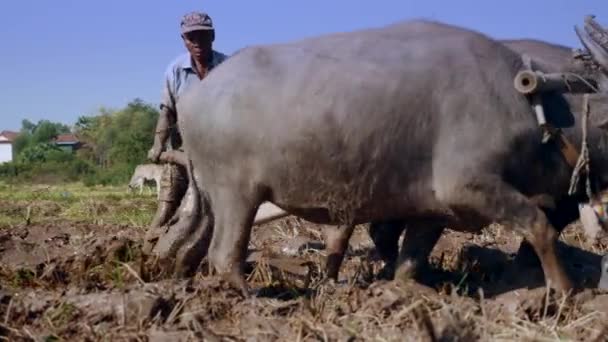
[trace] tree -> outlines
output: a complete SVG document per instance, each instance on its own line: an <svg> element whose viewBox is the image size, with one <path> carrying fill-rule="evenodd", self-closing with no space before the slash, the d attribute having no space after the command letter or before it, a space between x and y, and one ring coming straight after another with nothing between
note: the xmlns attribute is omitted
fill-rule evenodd
<svg viewBox="0 0 608 342"><path fill-rule="evenodd" d="M22 131L16 138L13 144L13 148L14 158L18 158L18 157L22 152L25 149L30 145L31 139L31 133Z"/></svg>
<svg viewBox="0 0 608 342"><path fill-rule="evenodd" d="M33 123L28 120L22 120L21 134L15 142L16 159L20 163L31 165L37 172L46 172L52 170L73 170L73 174L80 175L85 178L87 184L112 183L116 184L127 180L134 168L139 164L146 162L148 151L153 144L155 128L159 113L155 107L137 98L118 111L101 107L95 115L81 115L75 122L73 132L83 145L75 155L60 150L53 142L57 135L70 132L70 128L66 125L45 120Z"/></svg>
<svg viewBox="0 0 608 342"><path fill-rule="evenodd" d="M22 127L21 131L22 133L26 133L33 134L37 126L37 125L33 123L26 119L23 119L22 122Z"/></svg>
<svg viewBox="0 0 608 342"><path fill-rule="evenodd" d="M33 123L26 119L22 120L22 127L19 136L15 139L14 148L15 157L18 158L22 152L31 147L39 144L48 143L54 139L57 135L70 132L69 127L64 124L52 122L48 120L41 120L36 124Z"/></svg>
<svg viewBox="0 0 608 342"><path fill-rule="evenodd" d="M60 134L68 133L70 132L69 127L63 124L59 123L54 123L47 120L42 120L38 122L32 136L31 144L35 144L46 143L54 139Z"/></svg>
<svg viewBox="0 0 608 342"><path fill-rule="evenodd" d="M58 147L51 143L45 142L37 144L28 146L21 152L19 156L18 161L24 163L43 163L54 159L55 160L62 158L61 154L67 154Z"/></svg>

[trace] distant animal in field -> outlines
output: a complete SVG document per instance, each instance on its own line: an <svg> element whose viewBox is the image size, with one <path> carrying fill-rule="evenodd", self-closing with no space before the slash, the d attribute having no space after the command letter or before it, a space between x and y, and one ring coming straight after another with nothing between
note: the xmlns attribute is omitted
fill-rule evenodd
<svg viewBox="0 0 608 342"><path fill-rule="evenodd" d="M158 197L160 193L160 181L163 169L162 165L152 164L143 164L136 167L130 181L128 185L129 191L133 191L134 189L138 187L140 196L143 192L144 185L147 185L154 181L156 185L156 192Z"/></svg>

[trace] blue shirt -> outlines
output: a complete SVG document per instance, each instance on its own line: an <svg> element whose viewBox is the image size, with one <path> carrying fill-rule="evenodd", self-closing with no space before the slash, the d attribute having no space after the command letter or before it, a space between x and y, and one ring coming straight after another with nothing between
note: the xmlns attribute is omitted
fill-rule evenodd
<svg viewBox="0 0 608 342"><path fill-rule="evenodd" d="M166 106L175 112L175 105L178 100L180 95L190 86L196 82L200 81L194 69L189 53L184 53L176 58L168 67L165 73L165 77L160 107ZM212 50L212 60L209 66L209 71L225 60L228 56L222 53Z"/></svg>

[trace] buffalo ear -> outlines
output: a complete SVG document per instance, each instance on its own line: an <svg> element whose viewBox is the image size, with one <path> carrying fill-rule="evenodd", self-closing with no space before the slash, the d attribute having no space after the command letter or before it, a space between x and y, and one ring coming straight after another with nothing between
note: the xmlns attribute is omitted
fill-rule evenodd
<svg viewBox="0 0 608 342"><path fill-rule="evenodd" d="M594 16L586 16L585 19L584 31L579 28L580 27L575 26L575 31L582 44L594 59L596 63L600 65L605 72L608 72L608 32L594 20Z"/></svg>

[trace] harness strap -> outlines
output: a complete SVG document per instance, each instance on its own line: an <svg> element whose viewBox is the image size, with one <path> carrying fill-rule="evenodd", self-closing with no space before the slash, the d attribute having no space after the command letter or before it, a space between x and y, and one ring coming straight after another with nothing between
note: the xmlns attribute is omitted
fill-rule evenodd
<svg viewBox="0 0 608 342"><path fill-rule="evenodd" d="M543 133L542 143L546 143L551 140L555 141L567 163L575 170L580 161L580 155L577 149L568 139L560 129L556 128L547 122L541 98L541 94L535 93L528 95L535 112L537 121L538 124ZM533 71L533 62L531 57L527 54L522 54L521 58L524 69L531 71ZM588 110L587 95L585 95L585 100L584 111ZM585 136L582 140L586 141Z"/></svg>
<svg viewBox="0 0 608 342"><path fill-rule="evenodd" d="M572 168L576 168L578 162L580 157L580 155L577 149L570 141L565 135L562 131L557 132L558 136L558 146L563 156L567 162Z"/></svg>

